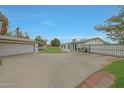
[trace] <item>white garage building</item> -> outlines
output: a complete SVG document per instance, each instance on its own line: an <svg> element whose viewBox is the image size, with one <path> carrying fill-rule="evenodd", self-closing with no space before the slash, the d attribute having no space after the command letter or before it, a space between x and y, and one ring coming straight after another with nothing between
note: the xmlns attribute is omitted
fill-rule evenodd
<svg viewBox="0 0 124 93"><path fill-rule="evenodd" d="M38 52L38 43L35 41L27 39L20 38L7 36L0 35L0 56L2 56L15 55L20 54L31 53Z"/></svg>

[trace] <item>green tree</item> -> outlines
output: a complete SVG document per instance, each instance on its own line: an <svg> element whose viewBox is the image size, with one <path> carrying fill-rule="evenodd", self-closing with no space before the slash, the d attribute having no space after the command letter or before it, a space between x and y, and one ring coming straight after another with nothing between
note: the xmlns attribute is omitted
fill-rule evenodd
<svg viewBox="0 0 124 93"><path fill-rule="evenodd" d="M12 36L12 32L7 32L3 35L9 36Z"/></svg>
<svg viewBox="0 0 124 93"><path fill-rule="evenodd" d="M16 34L15 36L21 38L25 38L25 36L23 32L19 30L21 29L18 27L17 26L15 33L16 31L15 35Z"/></svg>
<svg viewBox="0 0 124 93"><path fill-rule="evenodd" d="M24 38L25 38L25 36L23 32L19 31L17 33L17 37Z"/></svg>
<svg viewBox="0 0 124 93"><path fill-rule="evenodd" d="M30 38L27 32L25 32L25 38L30 39Z"/></svg>
<svg viewBox="0 0 124 93"><path fill-rule="evenodd" d="M51 45L54 46L60 46L60 40L56 38L52 40L51 41Z"/></svg>
<svg viewBox="0 0 124 93"><path fill-rule="evenodd" d="M23 32L19 30L21 29L18 27L17 26L15 33L16 31L16 35L14 36L22 38L30 39L30 38L27 32ZM10 35L11 35L11 34L10 33Z"/></svg>
<svg viewBox="0 0 124 93"><path fill-rule="evenodd" d="M38 45L42 47L42 46L46 45L47 40L44 40L40 35L36 37L35 40L38 41Z"/></svg>
<svg viewBox="0 0 124 93"><path fill-rule="evenodd" d="M120 7L120 12L117 14L119 15L113 16L109 18L105 21L105 25L99 25L95 27L96 30L105 32L109 38L110 38L115 41L116 41L121 44L124 44L124 7Z"/></svg>

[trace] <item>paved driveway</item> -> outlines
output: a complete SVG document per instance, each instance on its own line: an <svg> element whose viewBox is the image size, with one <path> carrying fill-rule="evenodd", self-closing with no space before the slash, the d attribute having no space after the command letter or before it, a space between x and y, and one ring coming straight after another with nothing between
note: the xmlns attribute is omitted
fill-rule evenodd
<svg viewBox="0 0 124 93"><path fill-rule="evenodd" d="M116 58L113 57L100 55L92 54L73 53L52 54L44 54L38 53L36 54L30 54L22 55L7 57L2 58L3 63L1 67L0 65L0 87L53 87L57 88L58 87L62 88L66 87L70 88L71 87L75 87L79 85L82 81L95 72L103 67L103 64L106 64L107 62L111 62L109 61Z"/></svg>

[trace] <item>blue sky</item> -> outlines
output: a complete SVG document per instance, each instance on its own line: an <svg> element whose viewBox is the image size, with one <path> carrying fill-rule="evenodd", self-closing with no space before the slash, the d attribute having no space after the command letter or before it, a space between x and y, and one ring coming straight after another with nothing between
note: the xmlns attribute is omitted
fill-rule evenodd
<svg viewBox="0 0 124 93"><path fill-rule="evenodd" d="M96 31L94 28L95 26L100 24L104 24L105 19L106 19L112 16L112 15L116 15L119 11L119 6L88 6L84 5L80 6L47 6L43 5L39 6L20 6L16 5L18 6L0 6L0 11L8 17L9 23L9 31L14 31L16 27L20 27L20 30L28 33L31 38L35 38L37 35L41 35L43 38L48 40L48 42L52 39L56 37L60 39L62 43L69 41L74 38L81 39L86 38L101 37L103 40L111 42L111 40L105 37L108 37L104 34L106 33Z"/></svg>

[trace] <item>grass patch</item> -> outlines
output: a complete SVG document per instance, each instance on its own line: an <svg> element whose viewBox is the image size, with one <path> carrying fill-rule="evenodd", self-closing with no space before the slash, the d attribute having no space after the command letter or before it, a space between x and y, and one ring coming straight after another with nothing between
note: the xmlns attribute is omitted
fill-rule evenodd
<svg viewBox="0 0 124 93"><path fill-rule="evenodd" d="M58 47L53 47L51 48L47 48L43 50L39 51L41 52L44 53L62 53L62 50Z"/></svg>
<svg viewBox="0 0 124 93"><path fill-rule="evenodd" d="M113 62L113 63L109 65L104 68L105 70L111 73L117 77L116 81L115 81L113 86L111 87L119 88L123 88L124 86L124 59L120 60L118 60Z"/></svg>

